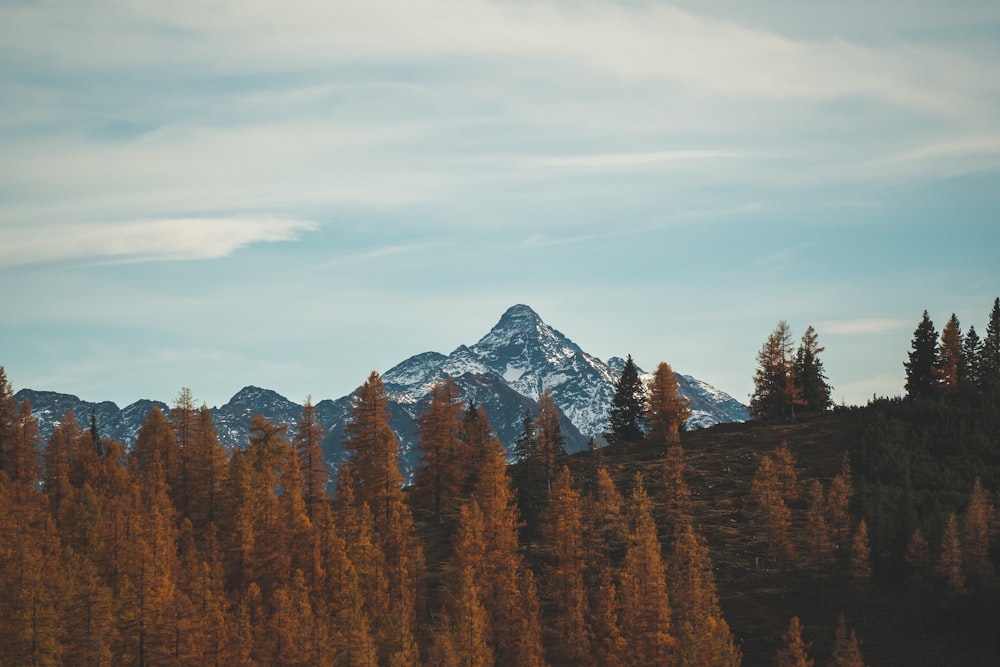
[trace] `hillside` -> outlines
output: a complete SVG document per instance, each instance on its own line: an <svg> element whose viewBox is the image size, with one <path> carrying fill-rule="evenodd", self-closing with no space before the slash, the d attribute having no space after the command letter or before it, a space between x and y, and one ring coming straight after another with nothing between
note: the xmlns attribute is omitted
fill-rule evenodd
<svg viewBox="0 0 1000 667"><path fill-rule="evenodd" d="M707 539L716 570L721 606L743 651L744 665L770 665L791 616L799 615L816 664L824 664L830 654L838 614L843 610L848 624L862 640L867 665L995 665L999 656L996 646L984 641L981 625L967 623L975 618L967 608L926 608L923 615L915 612L912 601L897 585L881 581L877 571L872 588L864 597L849 590L843 561L821 576L794 562L778 569L768 561L764 531L755 517L749 491L760 458L786 441L796 458L801 486L816 478L826 483L838 472L844 452L856 456L864 410L809 415L795 424L723 424L682 434L682 443L686 458L686 480L692 492L692 509L697 527ZM662 502L661 468L664 450L648 444L622 444L606 447L600 455L621 490L628 489L636 472L641 472L653 502ZM804 506L793 507L793 541L804 532ZM588 453L573 456L570 464L576 477L585 474ZM860 509L857 494L851 508L856 520Z"/></svg>

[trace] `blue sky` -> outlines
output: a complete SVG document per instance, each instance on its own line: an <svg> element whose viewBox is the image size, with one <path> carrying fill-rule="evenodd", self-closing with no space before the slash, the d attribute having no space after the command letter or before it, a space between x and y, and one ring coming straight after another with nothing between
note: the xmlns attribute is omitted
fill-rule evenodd
<svg viewBox="0 0 1000 667"><path fill-rule="evenodd" d="M908 341L925 307L939 328L952 312L982 333L1000 282L1000 9L996 2L641 2L446 0L301 2L96 0L88 3L0 3L0 359L15 387L53 390L124 405L144 396L171 401L184 386L210 405L222 404L246 383L271 388L294 400L336 398L411 355L476 342L511 304L527 303L552 325L601 358L630 354L647 370L662 360L747 401L758 348L781 318L799 335L815 325L836 402L901 393Z"/></svg>

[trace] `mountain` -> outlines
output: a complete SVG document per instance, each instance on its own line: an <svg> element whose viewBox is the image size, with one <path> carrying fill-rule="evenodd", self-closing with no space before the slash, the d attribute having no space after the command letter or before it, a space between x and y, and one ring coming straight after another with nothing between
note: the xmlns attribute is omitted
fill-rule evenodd
<svg viewBox="0 0 1000 667"><path fill-rule="evenodd" d="M524 414L537 412L539 395L549 388L563 414L562 427L569 453L584 450L590 437L599 438L608 430L607 414L624 361L616 356L605 362L583 351L577 344L547 324L527 305L516 305L508 309L493 328L473 346L460 346L448 355L429 351L406 359L382 375L389 398L392 425L402 442L406 467L412 471L419 462L415 420L424 409L432 385L451 377L465 402L483 406L498 437L509 448L521 433ZM167 410L163 402L142 400L120 409L112 402L90 403L71 395L25 389L17 392L16 399L30 399L44 441L67 411L72 411L83 428L90 425L91 414L96 417L101 434L131 446L140 425L153 404ZM290 436L302 407L271 390L250 386L241 389L224 405L212 409L220 440L228 447L243 447L252 415L258 413L275 422L290 424ZM727 394L692 376L678 374L681 393L693 401L689 428L748 419L747 408ZM335 400L325 399L316 404L317 415L328 431L323 448L333 466L344 460L343 432L349 413L353 393Z"/></svg>

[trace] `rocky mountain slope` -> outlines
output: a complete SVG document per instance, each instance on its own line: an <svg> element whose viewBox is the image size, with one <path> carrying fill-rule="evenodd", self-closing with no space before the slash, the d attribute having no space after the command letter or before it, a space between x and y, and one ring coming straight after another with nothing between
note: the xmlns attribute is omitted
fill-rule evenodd
<svg viewBox="0 0 1000 667"><path fill-rule="evenodd" d="M544 389L550 389L564 417L562 425L568 452L584 450L590 437L600 437L607 429L607 414L614 392L614 385L624 362L618 357L605 362L589 354L557 330L549 326L527 305L515 305L506 311L495 326L473 346L461 346L447 355L431 351L408 358L382 375L389 395L393 426L402 442L408 468L418 464L415 419L422 411L432 385L451 377L465 401L484 406L497 436L509 447L520 434L525 411L537 411L537 402ZM17 393L18 400L29 398L40 424L40 435L45 441L66 412L72 410L81 426L89 426L92 414L96 417L101 435L131 445L141 422L154 404L166 409L163 402L142 400L121 409L111 402L91 403L70 395L24 389ZM273 421L294 426L302 407L271 390L250 386L241 389L224 405L212 409L220 440L229 447L242 447L252 414L259 413ZM678 374L681 392L692 400L693 413L688 427L747 420L746 406L701 380ZM329 430L324 446L329 460L334 465L345 457L341 445L351 399L350 395L335 400L325 399L315 404L322 424Z"/></svg>

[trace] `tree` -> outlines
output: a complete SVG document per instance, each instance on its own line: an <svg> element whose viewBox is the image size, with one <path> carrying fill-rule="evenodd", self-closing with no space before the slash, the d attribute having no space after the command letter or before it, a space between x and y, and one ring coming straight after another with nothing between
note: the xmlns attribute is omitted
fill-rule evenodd
<svg viewBox="0 0 1000 667"><path fill-rule="evenodd" d="M652 512L652 504L645 490L641 474L637 473L629 503L630 542L620 574L621 590L621 610L620 617L622 636L625 642L627 662L633 665L652 665L665 664L670 660L676 642L671 625L671 610L661 549Z"/></svg>
<svg viewBox="0 0 1000 667"><path fill-rule="evenodd" d="M813 479L810 484L807 496L808 500L806 515L807 556L810 566L817 571L824 572L833 560L833 546L829 527L826 517L826 501L822 482L818 479Z"/></svg>
<svg viewBox="0 0 1000 667"><path fill-rule="evenodd" d="M679 432L691 414L691 400L679 394L679 381L669 364L661 361L648 384L648 397L645 420L649 427L648 438L653 441L671 444L679 442Z"/></svg>
<svg viewBox="0 0 1000 667"><path fill-rule="evenodd" d="M454 656L455 664L472 667L493 665L493 644L489 613L483 603L483 595L488 593L491 584L488 578L486 528L483 515L475 499L460 508L457 527L453 540L454 546L449 568L453 577L452 588L446 596L444 608L446 621L444 633L447 637L447 645Z"/></svg>
<svg viewBox="0 0 1000 667"><path fill-rule="evenodd" d="M794 405L797 399L794 377L794 350L791 331L786 321L782 320L768 337L757 356L758 366L754 376L754 390L750 402L750 415L758 419L784 419L790 417L794 418Z"/></svg>
<svg viewBox="0 0 1000 667"><path fill-rule="evenodd" d="M964 386L978 388L983 384L983 378L981 368L982 342L976 331L974 326L970 326L962 342L962 365L963 373L959 383Z"/></svg>
<svg viewBox="0 0 1000 667"><path fill-rule="evenodd" d="M955 513L949 513L945 528L942 534L939 554L935 567L938 576L943 585L947 597L958 596L965 592L965 581L962 569L963 560L957 519Z"/></svg>
<svg viewBox="0 0 1000 667"><path fill-rule="evenodd" d="M990 315L985 337L982 342L981 363L982 380L985 386L996 389L1000 386L1000 296L994 302Z"/></svg>
<svg viewBox="0 0 1000 667"><path fill-rule="evenodd" d="M832 387L828 383L819 354L826 349L818 345L818 336L814 328L810 325L806 330L796 353L793 374L796 386L796 394L804 408L811 410L822 411L830 408Z"/></svg>
<svg viewBox="0 0 1000 667"><path fill-rule="evenodd" d="M316 523L324 513L330 499L326 490L329 474L323 455L322 444L325 433L310 397L307 397L296 426L296 430L292 443L295 448L303 482L303 495L310 521Z"/></svg>
<svg viewBox="0 0 1000 667"><path fill-rule="evenodd" d="M826 667L864 667L864 661L861 651L860 644L854 631L848 632L844 615L842 612L838 618L838 622L835 635L834 651Z"/></svg>
<svg viewBox="0 0 1000 667"><path fill-rule="evenodd" d="M905 388L910 399L935 397L935 380L934 371L937 361L937 332L925 309L921 320L914 332L908 359L904 364L906 372L906 379Z"/></svg>
<svg viewBox="0 0 1000 667"><path fill-rule="evenodd" d="M572 485L572 474L567 466L563 466L554 481L547 506L540 517L540 538L548 557L545 572L543 594L551 601L555 612L554 628L557 636L555 651L560 660L579 665L590 655L590 632L587 622L588 610L584 579L585 564L583 542L583 526L580 496Z"/></svg>
<svg viewBox="0 0 1000 667"><path fill-rule="evenodd" d="M962 549L968 563L970 572L980 578L990 575L993 571L989 550L995 528L996 518L995 508L990 500L989 494L983 487L979 476L974 479L973 488L962 521Z"/></svg>
<svg viewBox="0 0 1000 667"><path fill-rule="evenodd" d="M757 511L763 522L767 534L769 554L778 559L789 559L792 555L792 546L789 536L791 513L785 501L783 486L773 459L770 455L765 455L761 460L752 482L751 493Z"/></svg>
<svg viewBox="0 0 1000 667"><path fill-rule="evenodd" d="M959 322L955 314L953 313L941 332L941 339L933 369L933 374L936 386L939 391L952 391L957 389L965 372L963 361L962 336Z"/></svg>
<svg viewBox="0 0 1000 667"><path fill-rule="evenodd" d="M673 627L677 636L677 648L678 664L694 667L737 667L741 661L741 656L722 612L718 598L713 565L704 539L696 533L692 525L688 522L677 533L667 565L667 574L673 613Z"/></svg>
<svg viewBox="0 0 1000 667"><path fill-rule="evenodd" d="M351 416L345 428L346 437L344 448L355 453L352 469L356 486L357 501L367 503L373 514L379 532L384 533L390 518L390 508L393 502L402 500L403 477L399 469L399 441L388 422L388 399L381 376L374 371L352 399Z"/></svg>
<svg viewBox="0 0 1000 667"><path fill-rule="evenodd" d="M462 489L467 475L470 455L460 438L460 425L459 416L463 409L454 382L449 378L445 382L436 384L431 389L429 402L424 412L417 420L419 446L422 453L421 467L417 471L413 484L419 493L429 497L434 516L438 523L443 522L443 509L455 501Z"/></svg>
<svg viewBox="0 0 1000 667"><path fill-rule="evenodd" d="M782 645L776 654L774 663L775 667L813 667L815 661L807 655L811 647L811 643L805 643L802 637L802 629L798 616L792 616L788 629L782 638Z"/></svg>
<svg viewBox="0 0 1000 667"><path fill-rule="evenodd" d="M835 550L846 548L850 534L850 527L851 519L849 509L853 493L850 462L846 451L842 459L841 469L831 482L826 502L827 512L827 523L830 529Z"/></svg>
<svg viewBox="0 0 1000 667"><path fill-rule="evenodd" d="M607 435L607 440L612 443L619 442L637 442L642 439L644 432L645 408L646 402L645 389L639 377L637 368L629 354L618 379L615 384L615 390L608 416L610 431Z"/></svg>
<svg viewBox="0 0 1000 667"><path fill-rule="evenodd" d="M661 512L662 524L667 535L671 536L691 521L691 492L684 478L685 464L683 449L678 445L671 445L667 450L662 466L664 489L662 508Z"/></svg>
<svg viewBox="0 0 1000 667"><path fill-rule="evenodd" d="M850 578L854 589L862 593L866 592L871 582L872 571L870 542L867 524L862 518L859 523L853 539L850 560Z"/></svg>
<svg viewBox="0 0 1000 667"><path fill-rule="evenodd" d="M541 470L547 491L551 493L552 480L556 474L559 463L565 455L564 438L561 432L560 421L560 413L555 403L554 396L549 388L542 392L539 402L539 411L535 420L536 444L534 456L528 458L536 460L536 464Z"/></svg>

